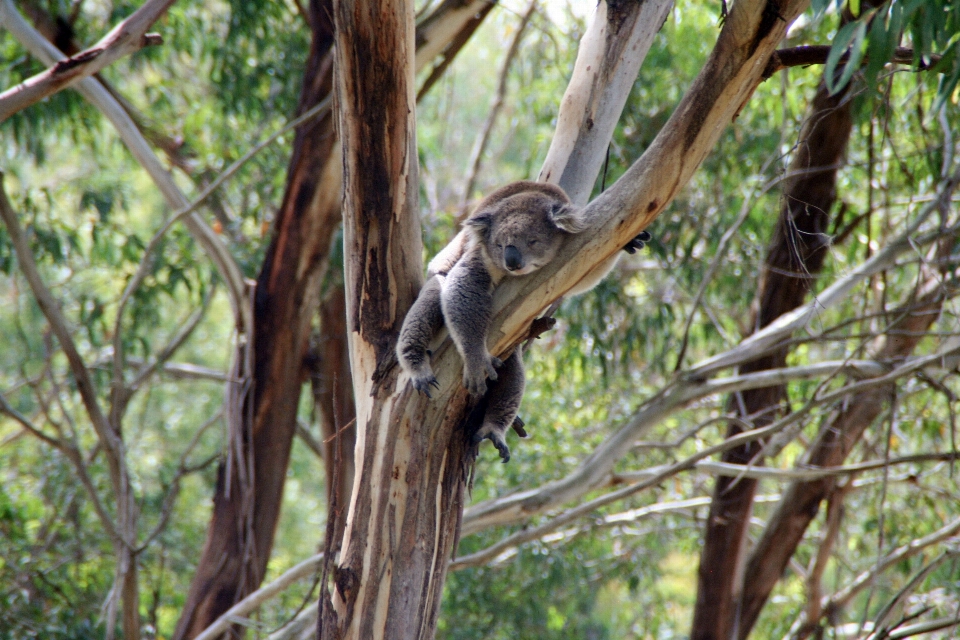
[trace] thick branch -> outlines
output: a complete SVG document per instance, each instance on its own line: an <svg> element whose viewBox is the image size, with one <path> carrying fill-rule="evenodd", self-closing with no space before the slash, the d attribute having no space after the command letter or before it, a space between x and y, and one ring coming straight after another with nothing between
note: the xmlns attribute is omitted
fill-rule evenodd
<svg viewBox="0 0 960 640"><path fill-rule="evenodd" d="M640 67L673 4L673 0L649 0L637 3L600 0L593 21L581 40L573 75L561 102L556 132L539 176L541 181L559 184L576 204L586 204L603 163L608 146Z"/></svg>

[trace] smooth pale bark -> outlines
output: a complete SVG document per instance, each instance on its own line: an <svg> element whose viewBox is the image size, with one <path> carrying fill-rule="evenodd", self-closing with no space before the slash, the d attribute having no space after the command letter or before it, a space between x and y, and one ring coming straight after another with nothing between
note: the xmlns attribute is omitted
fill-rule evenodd
<svg viewBox="0 0 960 640"><path fill-rule="evenodd" d="M752 313L752 326L762 328L802 304L820 272L829 246L828 228L835 197L835 185L852 127L851 104L845 92L832 96L821 81L799 135L796 149L784 182L780 213L760 276L759 292ZM717 479L707 521L698 577L698 585L691 637L696 640L728 638L735 623L738 596L740 592L747 532L757 480L735 476L721 476ZM786 393L783 384L739 392L728 399L727 410L740 418L728 424L727 437L745 431L744 422L749 420L757 427L768 425L780 416ZM784 367L789 350L784 347L741 365L738 372L745 374ZM724 453L721 461L733 464L762 464L758 458L763 442L752 442Z"/></svg>
<svg viewBox="0 0 960 640"><path fill-rule="evenodd" d="M564 189L573 202L582 205L587 202L600 171L612 136L643 61L673 4L673 0L647 0L632 2L600 0L594 19L581 40L572 77L561 102L557 128L539 177L540 181L555 183Z"/></svg>
<svg viewBox="0 0 960 640"><path fill-rule="evenodd" d="M678 108L646 152L617 183L588 205L587 210L594 219L597 231L574 238L550 265L526 278L504 282L495 294L497 313L491 333L496 342L491 351L500 354L524 335L525 329L537 314L599 265L616 258L617 251L650 223L678 192L715 143L723 127L732 119L762 79L763 66L788 25L805 6L805 2L785 3L780 10L785 22L763 17L763 3L740 2L725 23L713 53ZM476 505L464 514L465 535L493 525L520 521L576 498L603 484L615 463L631 445L632 441L680 399L667 393L648 404L637 417L597 449L570 476L537 489ZM558 137L588 136L603 123L612 132L615 123L587 122L576 114L581 111L572 100L561 107L574 110L568 119L561 113L560 122L585 122L580 128L558 130ZM596 173L588 181L585 177L567 185L567 190L590 193ZM556 148L596 147L586 139L583 143L560 145ZM562 173L560 163L554 170L545 169L540 175ZM685 386L674 391L680 396L689 391ZM747 358L758 356L759 351L747 351ZM601 88L591 85L590 94ZM586 73L590 64L579 67ZM569 161L570 151L561 156Z"/></svg>

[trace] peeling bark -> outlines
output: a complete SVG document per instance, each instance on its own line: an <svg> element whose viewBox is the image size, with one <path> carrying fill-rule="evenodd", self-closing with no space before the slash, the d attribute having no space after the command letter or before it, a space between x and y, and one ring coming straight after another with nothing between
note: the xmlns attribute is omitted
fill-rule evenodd
<svg viewBox="0 0 960 640"><path fill-rule="evenodd" d="M758 296L751 314L754 330L765 328L779 317L801 305L820 271L829 245L829 213L835 200L836 177L852 128L851 106L845 92L832 97L821 81L800 134L797 149L789 167L779 216L761 275ZM706 525L705 539L698 575L698 588L691 637L698 640L730 638L736 622L747 530L757 483L756 479L719 476L717 480ZM727 438L745 431L744 421L758 427L767 426L782 415L786 386L777 385L740 392L728 398L728 410L740 418L728 425ZM780 368L786 364L787 348L779 348L774 352L739 366L741 374ZM736 464L756 464L763 443L755 442L725 452L721 461Z"/></svg>
<svg viewBox="0 0 960 640"><path fill-rule="evenodd" d="M327 512L328 518L335 517L333 550L337 549L342 538L346 519L346 507L349 503L355 470L353 458L356 440L356 432L354 422L356 416L349 362L349 351L346 322L346 305L343 286L342 283L332 288L321 305L320 316L320 337L315 349L316 366L312 375L312 385L315 406L320 422L327 491L327 505L338 504L338 513ZM334 466L339 458L340 467L334 480Z"/></svg>

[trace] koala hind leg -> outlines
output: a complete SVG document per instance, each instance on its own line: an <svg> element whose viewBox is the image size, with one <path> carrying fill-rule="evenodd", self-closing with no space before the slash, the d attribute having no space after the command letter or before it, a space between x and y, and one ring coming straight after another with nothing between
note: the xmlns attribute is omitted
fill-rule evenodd
<svg viewBox="0 0 960 640"><path fill-rule="evenodd" d="M430 386L439 388L439 384L431 368L429 345L435 335L443 325L444 321L441 306L441 290L444 277L438 275L430 278L425 284L406 316L402 325L396 348L397 357L403 369L408 373L415 388L431 398Z"/></svg>
<svg viewBox="0 0 960 640"><path fill-rule="evenodd" d="M487 389L487 379L496 380L498 376L496 369L502 365L500 360L492 356L487 349L486 340L490 319L492 300L490 292L492 281L479 255L465 255L449 273L443 283L441 298L442 313L447 327L464 361L463 383L472 396L483 396Z"/></svg>
<svg viewBox="0 0 960 640"><path fill-rule="evenodd" d="M523 421L518 418L517 414L523 395L525 384L525 376L522 358L522 347L518 346L510 357L502 363L497 380L491 384L486 398L487 404L482 425L472 437L473 444L478 444L485 439L489 439L498 450L503 463L509 462L510 452L506 440L506 431L519 420L519 428L518 435L522 431Z"/></svg>

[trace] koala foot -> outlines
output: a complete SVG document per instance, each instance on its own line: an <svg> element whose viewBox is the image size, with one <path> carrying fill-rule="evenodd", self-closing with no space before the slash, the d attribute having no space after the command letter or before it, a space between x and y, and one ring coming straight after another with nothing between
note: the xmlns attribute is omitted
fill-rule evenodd
<svg viewBox="0 0 960 640"><path fill-rule="evenodd" d="M411 372L411 381L415 389L432 399L431 387L438 389L441 387L428 363Z"/></svg>
<svg viewBox="0 0 960 640"><path fill-rule="evenodd" d="M501 426L494 424L485 422L472 438L472 444L477 445L485 439L489 439L498 451L503 463L507 463L510 458L510 451L505 439L506 427Z"/></svg>
<svg viewBox="0 0 960 640"><path fill-rule="evenodd" d="M487 390L486 379L497 380L498 376L496 369L502 366L502 361L498 358L492 356L488 356L484 364L482 369L478 370L473 367L468 367L465 363L464 376L464 386L472 396L483 396Z"/></svg>
<svg viewBox="0 0 960 640"><path fill-rule="evenodd" d="M634 254L638 250L643 249L646 243L650 242L652 238L651 234L646 231L643 231L627 243L623 248L623 250L630 254Z"/></svg>

